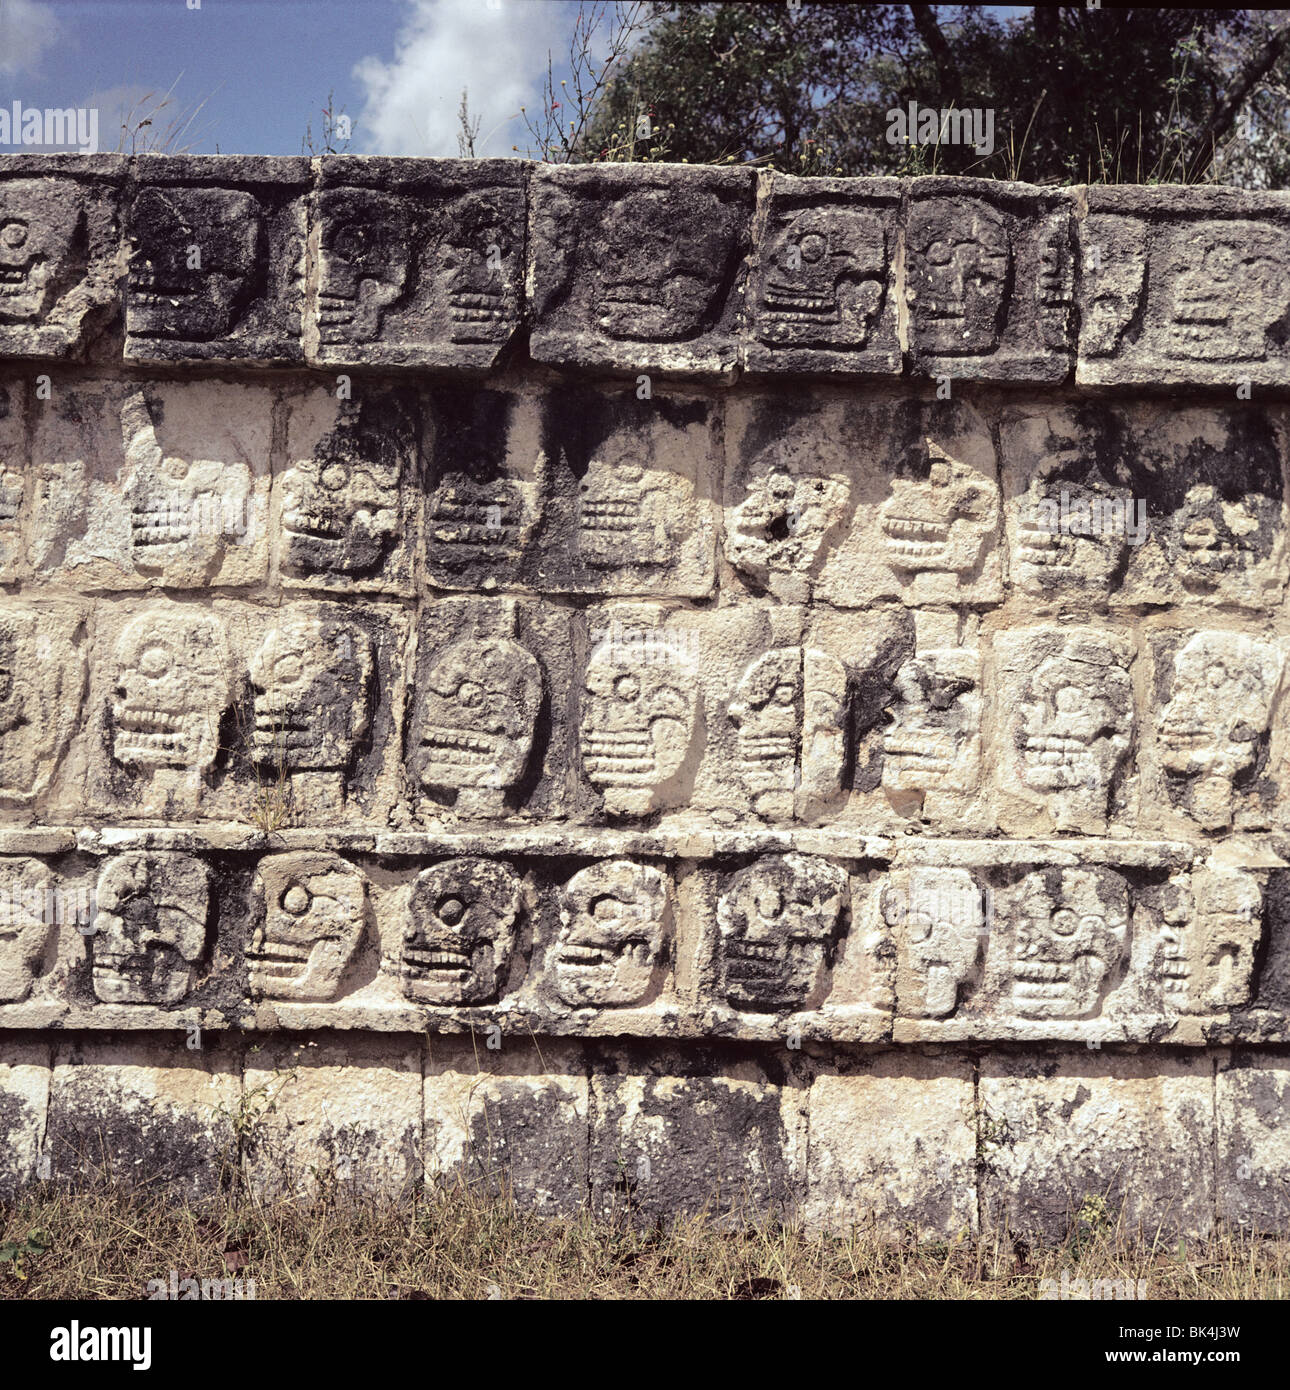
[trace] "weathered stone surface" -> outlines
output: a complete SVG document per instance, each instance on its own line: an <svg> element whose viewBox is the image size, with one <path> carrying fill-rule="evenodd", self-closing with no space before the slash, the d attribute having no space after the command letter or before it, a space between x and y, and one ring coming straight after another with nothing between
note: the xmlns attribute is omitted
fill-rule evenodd
<svg viewBox="0 0 1290 1390"><path fill-rule="evenodd" d="M135 187L126 218L129 264L125 301L126 357L139 362L237 363L301 363L305 264L305 208L310 166L306 159L223 156L151 155L134 162Z"/></svg>
<svg viewBox="0 0 1290 1390"><path fill-rule="evenodd" d="M912 181L906 229L906 294L909 316L909 342L914 368L919 374L1018 382L1059 382L1069 375L1073 357L1074 205L1070 193L968 178L931 177Z"/></svg>
<svg viewBox="0 0 1290 1390"><path fill-rule="evenodd" d="M0 1199L9 1200L24 1186L42 1175L42 1143L46 1134L51 1074L51 1047L47 1044L15 1043L6 1041L0 1067L0 1177Z"/></svg>
<svg viewBox="0 0 1290 1390"><path fill-rule="evenodd" d="M755 186L750 171L638 164L540 167L533 173L530 245L533 325L531 351L535 360L563 366L720 377L731 374L739 356L737 332Z"/></svg>
<svg viewBox="0 0 1290 1390"><path fill-rule="evenodd" d="M752 372L842 372L858 374L898 374L901 367L894 268L898 235L897 216L901 186L898 180L799 179L770 172L761 185L754 262L750 277L749 328L743 363Z"/></svg>
<svg viewBox="0 0 1290 1390"><path fill-rule="evenodd" d="M1216 1065L1215 1104L1217 1113L1216 1198L1218 1219L1231 1225L1276 1234L1284 1230L1290 1211L1290 1192L1287 1188L1288 1161L1285 1138L1285 1119L1290 1073L1285 1051L1239 1049Z"/></svg>
<svg viewBox="0 0 1290 1390"><path fill-rule="evenodd" d="M0 177L0 356L11 358L84 358L97 335L109 326L118 312L119 288L127 260L121 248L118 202L125 172L125 160L105 155L91 161L65 156L17 156L6 157Z"/></svg>
<svg viewBox="0 0 1290 1390"><path fill-rule="evenodd" d="M1244 193L1228 188L1194 189L1181 196L1172 189L1097 186L1087 190L1088 215L1079 227L1081 328L1077 379L1081 384L1148 385L1191 383L1234 388L1242 383L1283 386L1289 351L1285 329L1290 303L1284 276L1290 255L1290 202L1283 193Z"/></svg>
<svg viewBox="0 0 1290 1390"><path fill-rule="evenodd" d="M525 167L515 160L436 160L344 157L324 157L319 164L319 188L312 198L314 277L307 334L309 362L321 365L487 369L496 362L519 325L524 267Z"/></svg>
<svg viewBox="0 0 1290 1390"><path fill-rule="evenodd" d="M1206 1058L1163 1053L1131 1055L1071 1052L1050 1058L989 1054L981 1060L977 1102L983 1228L1059 1240L1081 1223L1115 1226L1150 1237L1159 1229L1204 1237L1211 1232L1214 1214L1214 1087L1212 1063Z"/></svg>

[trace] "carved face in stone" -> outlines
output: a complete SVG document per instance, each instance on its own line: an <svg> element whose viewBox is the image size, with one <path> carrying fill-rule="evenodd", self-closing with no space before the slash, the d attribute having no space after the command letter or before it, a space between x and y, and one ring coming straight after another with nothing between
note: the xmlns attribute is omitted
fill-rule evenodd
<svg viewBox="0 0 1290 1390"><path fill-rule="evenodd" d="M82 221L80 193L74 188L54 180L0 180L0 323L36 323L45 318L55 303L71 265L73 245Z"/></svg>
<svg viewBox="0 0 1290 1390"><path fill-rule="evenodd" d="M252 993L256 996L282 1000L323 1001L337 997L345 973L360 947L366 919L366 881L359 870L335 854L302 852L268 856L260 861L253 890L264 914L246 951Z"/></svg>
<svg viewBox="0 0 1290 1390"><path fill-rule="evenodd" d="M731 563L765 586L775 576L809 576L827 534L836 524L849 497L850 485L846 477L799 474L771 467L755 473L749 481L745 500L728 514L726 552Z"/></svg>
<svg viewBox="0 0 1290 1390"><path fill-rule="evenodd" d="M1106 869L1048 869L1027 875L1016 890L1014 923L1013 1004L1019 1014L1050 1018L1075 1018L1094 1014L1124 954L1129 921L1127 885L1121 876Z"/></svg>
<svg viewBox="0 0 1290 1390"><path fill-rule="evenodd" d="M1112 356L1118 351L1125 333L1140 307L1146 272L1146 233L1143 224L1129 218L1100 218L1093 216L1086 219L1084 239L1089 247L1082 284L1081 353L1091 357Z"/></svg>
<svg viewBox="0 0 1290 1390"><path fill-rule="evenodd" d="M117 682L112 703L114 760L123 765L145 768L206 768L216 757L220 721L230 695L227 647L222 626L216 616L186 607L183 611L143 612L124 627L116 648Z"/></svg>
<svg viewBox="0 0 1290 1390"><path fill-rule="evenodd" d="M373 430L355 430L342 423L321 441L313 458L297 461L283 476L282 526L286 543L287 566L306 573L359 575L377 569L397 540L401 527L399 491L403 470L392 443Z"/></svg>
<svg viewBox="0 0 1290 1390"><path fill-rule="evenodd" d="M680 771L689 751L697 723L699 695L694 673L669 662L644 660L629 644L602 642L588 662L581 726L581 747L584 769L593 786L606 793L606 808L645 811L652 803L652 792Z"/></svg>
<svg viewBox="0 0 1290 1390"><path fill-rule="evenodd" d="M175 1004L188 993L205 946L209 907L210 871L206 865L184 853L140 851L121 854L109 860L100 874L97 888L92 980L95 995L105 1003Z"/></svg>
<svg viewBox="0 0 1290 1390"><path fill-rule="evenodd" d="M980 774L982 697L980 692L981 666L979 655L968 649L929 650L904 663L897 672L893 699L888 708L893 720L883 737L884 762L881 781L888 789L917 791L931 789L972 790Z"/></svg>
<svg viewBox="0 0 1290 1390"><path fill-rule="evenodd" d="M0 537L7 537L17 533L24 495L24 480L22 474L12 468L0 467Z"/></svg>
<svg viewBox="0 0 1290 1390"><path fill-rule="evenodd" d="M761 302L757 316L757 337L772 345L864 346L883 300L887 259L886 237L880 219L872 213L835 208L806 209L782 222L773 240L762 280Z"/></svg>
<svg viewBox="0 0 1290 1390"><path fill-rule="evenodd" d="M320 340L325 344L371 342L379 336L383 312L400 299L406 287L415 232L406 204L400 199L370 189L333 189L319 194L318 203L322 230L318 260L318 315Z"/></svg>
<svg viewBox="0 0 1290 1390"><path fill-rule="evenodd" d="M988 535L995 529L1000 501L995 483L950 457L939 445L927 440L929 467L926 477L893 477L892 492L879 511L886 561L891 568L902 574L936 571L962 574L975 568Z"/></svg>
<svg viewBox="0 0 1290 1390"><path fill-rule="evenodd" d="M1074 258L1069 223L1064 214L1054 214L1044 223L1040 243L1040 259L1036 290L1037 314L1041 340L1045 347L1057 350L1069 348L1069 329L1074 290Z"/></svg>
<svg viewBox="0 0 1290 1390"><path fill-rule="evenodd" d="M1018 506L1014 568L1017 581L1028 592L1047 593L1055 589L1082 588L1100 595L1110 591L1129 544L1128 529L1140 520L1133 497L1126 490L1114 488L1094 472L1086 471L1076 480L1063 476L1063 464L1081 458L1081 447L1049 437L1053 448L1046 465L1031 481Z"/></svg>
<svg viewBox="0 0 1290 1390"><path fill-rule="evenodd" d="M602 224L604 243L601 289L594 299L598 325L609 337L642 341L672 341L695 337L716 312L715 300L727 277L727 271L738 250L738 210L712 194L698 191L681 201L664 189L648 189L627 192L605 210Z"/></svg>
<svg viewBox="0 0 1290 1390"><path fill-rule="evenodd" d="M19 651L19 636L15 625L0 618L0 738L17 733L32 721L28 708L29 690ZM0 759L8 752L0 741Z"/></svg>
<svg viewBox="0 0 1290 1390"><path fill-rule="evenodd" d="M354 625L319 617L290 617L268 630L251 660L249 672L254 692L254 727L252 735L252 756L255 763L289 771L346 770L353 760L357 746L369 729L374 663L370 638Z"/></svg>
<svg viewBox="0 0 1290 1390"><path fill-rule="evenodd" d="M515 291L505 271L516 249L518 213L500 193L476 192L461 197L452 204L442 253L451 324L450 339L457 343L491 343L503 341L512 330L519 315Z"/></svg>
<svg viewBox="0 0 1290 1390"><path fill-rule="evenodd" d="M647 993L661 952L668 911L667 882L661 870L619 859L595 864L575 874L563 888L560 910L561 929L554 959L556 986L560 998L573 1007L626 1005L641 1001Z"/></svg>
<svg viewBox="0 0 1290 1390"><path fill-rule="evenodd" d="M989 353L997 347L1010 262L1009 238L1004 219L986 204L975 200L934 198L915 202L910 215L909 240L911 255L909 299L912 311L912 331L916 343L923 352L946 355Z"/></svg>
<svg viewBox="0 0 1290 1390"><path fill-rule="evenodd" d="M250 193L210 188L145 188L136 196L132 214L133 250L130 257L126 314L127 332L135 337L207 341L228 335L259 288L263 273L264 241L261 211Z"/></svg>
<svg viewBox="0 0 1290 1390"><path fill-rule="evenodd" d="M478 1004L494 999L503 985L515 946L516 926L521 904L520 878L506 865L482 858L460 858L440 864L419 874L411 892L411 923L405 933L400 975L404 995L412 1001L433 1004Z"/></svg>
<svg viewBox="0 0 1290 1390"><path fill-rule="evenodd" d="M503 637L474 637L450 645L435 657L423 683L420 732L421 754L419 777L426 788L509 788L521 781L528 763L543 693L541 668L535 657L517 642Z"/></svg>
<svg viewBox="0 0 1290 1390"><path fill-rule="evenodd" d="M668 523L675 520L676 495L665 486L665 476L641 463L633 454L633 442L620 436L608 441L591 461L579 485L577 504L577 547L581 562L597 568L614 568L622 565L665 564L672 558L674 546Z"/></svg>
<svg viewBox="0 0 1290 1390"><path fill-rule="evenodd" d="M24 858L0 858L0 1003L19 1002L28 995L57 925L51 902L52 896L49 871L40 861Z"/></svg>
<svg viewBox="0 0 1290 1390"><path fill-rule="evenodd" d="M463 472L445 474L427 502L428 550L433 562L452 569L479 562L494 562L517 555L526 508L518 481L505 478L477 479Z"/></svg>
<svg viewBox="0 0 1290 1390"><path fill-rule="evenodd" d="M1190 795L1192 813L1205 828L1221 828L1232 823L1232 779L1254 765L1260 742L1269 726L1271 706L1280 677L1280 660L1274 647L1233 632L1201 632L1193 636L1174 656L1173 695L1159 715L1158 732L1162 767L1176 777L1197 780Z"/></svg>
<svg viewBox="0 0 1290 1390"><path fill-rule="evenodd" d="M1290 290L1286 286L1285 268L1290 257L1290 236L1280 229L1256 222L1223 221L1193 224L1175 238L1168 273L1173 276L1169 289L1169 306L1164 338L1164 350L1173 357L1210 361L1262 360L1267 354L1267 331L1283 320L1290 307Z"/></svg>
<svg viewBox="0 0 1290 1390"><path fill-rule="evenodd" d="M1046 792L1081 789L1100 796L1103 805L1111 778L1128 750L1132 721L1131 688L1128 673L1118 666L1102 665L1070 655L1053 655L1042 660L1032 677L1021 705L1020 740L1022 751L1022 777L1027 786Z"/></svg>
<svg viewBox="0 0 1290 1390"><path fill-rule="evenodd" d="M821 990L839 929L847 893L847 875L840 868L815 857L791 854L765 857L730 877L718 905L719 949L722 994L734 1008L757 1010L791 1010L806 1007Z"/></svg>
<svg viewBox="0 0 1290 1390"><path fill-rule="evenodd" d="M1227 580L1238 580L1260 561L1262 535L1274 522L1271 515L1260 518L1260 512L1271 513L1276 505L1268 498L1251 495L1228 501L1212 485L1202 484L1190 488L1175 523L1177 565L1185 587L1200 592L1211 592Z"/></svg>
<svg viewBox="0 0 1290 1390"><path fill-rule="evenodd" d="M884 920L895 932L898 945L897 990L901 1011L919 1017L943 1017L953 1012L957 1004L959 988L968 977L979 957L986 927L983 893L966 869L920 868L893 872L880 898Z"/></svg>
<svg viewBox="0 0 1290 1390"><path fill-rule="evenodd" d="M1238 871L1217 871L1198 874L1195 880L1196 928L1191 935L1191 972L1189 996L1197 1009L1218 1010L1244 1007L1251 1001L1256 955L1263 933L1263 899L1257 879Z"/></svg>

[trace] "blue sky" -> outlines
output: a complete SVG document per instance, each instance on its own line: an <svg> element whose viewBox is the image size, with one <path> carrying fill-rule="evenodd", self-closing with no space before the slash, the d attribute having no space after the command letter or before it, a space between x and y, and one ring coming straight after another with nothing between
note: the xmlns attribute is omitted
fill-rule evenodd
<svg viewBox="0 0 1290 1390"><path fill-rule="evenodd" d="M457 154L457 110L463 85L481 122L478 154L510 154L529 145L518 108L538 104L548 49L554 53L557 84L578 7L578 0L199 0L107 0L0 0L0 106L98 108L100 149L116 149L121 124L133 107L136 123L173 87L171 104L154 113L152 131L192 118L178 144L195 152L299 154L307 125L312 124L317 143L328 92L353 121L352 152L434 156Z"/></svg>

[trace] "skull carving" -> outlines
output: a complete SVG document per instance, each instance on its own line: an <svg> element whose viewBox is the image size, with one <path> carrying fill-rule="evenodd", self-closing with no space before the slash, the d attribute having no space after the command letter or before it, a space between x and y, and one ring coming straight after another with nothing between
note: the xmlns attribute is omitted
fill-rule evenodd
<svg viewBox="0 0 1290 1390"><path fill-rule="evenodd" d="M815 1005L821 994L846 905L848 881L843 869L810 855L766 856L731 876L718 905L720 984L722 995L736 1008L754 1010L795 1010Z"/></svg>
<svg viewBox="0 0 1290 1390"><path fill-rule="evenodd" d="M1074 477L1066 477L1067 467L1082 453L1078 446L1057 451L1032 479L1018 505L1014 558L1015 577L1025 591L1044 595L1056 589L1080 589L1100 595L1113 588L1129 544L1128 527L1133 518L1134 498L1125 490L1115 488L1091 468ZM1049 448L1059 443L1050 436Z"/></svg>
<svg viewBox="0 0 1290 1390"><path fill-rule="evenodd" d="M966 869L920 868L893 872L882 892L881 904L884 921L895 930L897 942L897 996L901 1012L917 1017L943 1017L955 1011L960 989L978 963L986 930L985 897Z"/></svg>
<svg viewBox="0 0 1290 1390"><path fill-rule="evenodd" d="M1269 329L1282 322L1290 306L1290 292L1286 287L1286 268L1290 255L1290 238L1284 230L1256 222L1226 221L1195 223L1176 235L1168 261L1168 274L1172 276L1163 345L1169 356L1217 362L1263 360L1267 355Z"/></svg>
<svg viewBox="0 0 1290 1390"><path fill-rule="evenodd" d="M608 207L601 224L603 281L595 300L598 326L611 338L659 342L683 340L697 336L721 310L717 301L739 251L739 209L711 193L696 190L681 202L668 190L655 188L628 192Z"/></svg>
<svg viewBox="0 0 1290 1390"><path fill-rule="evenodd" d="M1207 594L1230 582L1242 583L1270 548L1269 532L1275 524L1276 503L1262 494L1241 495L1229 501L1212 485L1202 484L1189 488L1174 526L1176 560L1185 588Z"/></svg>
<svg viewBox="0 0 1290 1390"><path fill-rule="evenodd" d="M579 486L577 505L577 546L581 562L596 568L614 568L624 565L663 565L671 561L675 549L670 527L675 519L677 497L666 485L666 476L646 467L627 454L628 445L620 443L592 461Z"/></svg>
<svg viewBox="0 0 1290 1390"><path fill-rule="evenodd" d="M433 562L455 571L477 563L495 563L518 556L523 536L526 508L519 482L506 478L477 479L464 472L445 473L427 502L428 551Z"/></svg>
<svg viewBox="0 0 1290 1390"><path fill-rule="evenodd" d="M0 540L7 542L11 538L16 538L18 531L18 523L21 515L25 489L23 474L12 468L0 467Z"/></svg>
<svg viewBox="0 0 1290 1390"><path fill-rule="evenodd" d="M1108 869L1050 869L1029 873L1016 888L1014 901L1013 1004L1020 1015L1049 1018L1079 1018L1096 1013L1125 953L1129 919L1128 887L1122 876Z"/></svg>
<svg viewBox="0 0 1290 1390"><path fill-rule="evenodd" d="M0 618L0 787L20 789L28 780L28 769L31 759L27 745L34 730L32 726L43 712L33 708L35 697L22 663L19 648L20 639L17 625Z"/></svg>
<svg viewBox="0 0 1290 1390"><path fill-rule="evenodd" d="M1184 799L1197 822L1207 830L1224 829L1232 823L1233 779L1252 768L1269 726L1272 703L1280 680L1281 658L1274 647L1238 633L1213 631L1196 633L1174 656L1172 697L1161 712L1157 731L1162 767L1174 778L1183 780L1184 787L1173 786L1170 790Z"/></svg>
<svg viewBox="0 0 1290 1390"><path fill-rule="evenodd" d="M282 475L282 526L285 538L285 563L294 573L360 576L379 569L401 532L400 485L403 473L395 431L376 422L374 413L359 405L355 414L347 414L319 443L312 458L298 460Z"/></svg>
<svg viewBox="0 0 1290 1390"><path fill-rule="evenodd" d="M775 467L764 467L750 477L743 503L727 512L726 554L730 562L761 586L774 589L807 585L827 535L839 521L850 494L850 482L842 475L822 476L798 473Z"/></svg>
<svg viewBox="0 0 1290 1390"><path fill-rule="evenodd" d="M892 492L878 512L887 563L894 570L907 576L929 571L963 574L975 568L985 543L997 524L999 499L996 483L952 458L937 444L928 438L926 476L892 478Z"/></svg>
<svg viewBox="0 0 1290 1390"><path fill-rule="evenodd" d="M981 660L976 652L961 648L924 651L901 666L896 675L893 699L888 708L892 720L883 737L882 785L892 791L973 790L979 780L981 761Z"/></svg>
<svg viewBox="0 0 1290 1390"><path fill-rule="evenodd" d="M933 355L986 354L997 348L1011 260L1009 236L1004 218L985 203L969 199L930 198L915 202L910 216L909 243L911 255L909 300L912 310L912 338L922 352Z"/></svg>
<svg viewBox="0 0 1290 1390"><path fill-rule="evenodd" d="M1166 1006L1181 1013L1205 1013L1244 1007L1250 1003L1258 947L1263 935L1263 897L1257 879L1238 870L1198 870L1193 877L1193 894L1175 890L1163 916L1157 940L1155 964Z"/></svg>
<svg viewBox="0 0 1290 1390"><path fill-rule="evenodd" d="M1064 214L1054 214L1045 222L1040 239L1039 268L1036 286L1036 307L1041 342L1049 349L1064 351L1070 347L1069 333L1074 291L1074 260L1069 221Z"/></svg>
<svg viewBox="0 0 1290 1390"><path fill-rule="evenodd" d="M0 323L36 323L46 319L68 285L74 250L83 221L80 190L62 181L17 179L0 181Z"/></svg>
<svg viewBox="0 0 1290 1390"><path fill-rule="evenodd" d="M218 749L220 721L230 696L228 655L222 625L213 614L186 609L142 612L125 625L116 648L117 683L112 704L114 760L125 766L148 769L163 767L205 769L213 763Z"/></svg>
<svg viewBox="0 0 1290 1390"><path fill-rule="evenodd" d="M318 317L320 341L325 344L372 342L379 337L384 311L400 300L407 286L415 230L412 211L403 200L372 190L346 188L323 191L318 197L321 234L318 261Z"/></svg>
<svg viewBox="0 0 1290 1390"><path fill-rule="evenodd" d="M513 279L503 269L514 259L523 212L518 204L508 207L506 197L500 193L474 192L457 199L448 210L446 234L442 249L444 281L449 310L451 340L455 343L502 343L514 329L519 315L517 292Z"/></svg>
<svg viewBox="0 0 1290 1390"><path fill-rule="evenodd" d="M265 241L260 208L251 194L226 189L148 187L137 194L132 211L132 238L135 244L130 257L126 311L127 332L130 336L198 342L226 338L261 288L264 274Z"/></svg>
<svg viewBox="0 0 1290 1390"><path fill-rule="evenodd" d="M40 861L27 858L2 858L0 862L0 1003L20 1002L29 994L57 925L55 914L51 910L53 895L49 871Z"/></svg>
<svg viewBox="0 0 1290 1390"><path fill-rule="evenodd" d="M109 860L98 877L92 978L95 995L105 1003L173 1004L183 999L190 989L206 943L211 875L207 866L189 855L163 851L140 851L121 854Z"/></svg>
<svg viewBox="0 0 1290 1390"><path fill-rule="evenodd" d="M430 1004L480 1004L495 999L505 982L516 941L516 926L521 907L521 880L507 865L481 858L460 858L444 862L420 873L412 888L410 925L405 932L401 964L402 991L409 1000Z"/></svg>
<svg viewBox="0 0 1290 1390"><path fill-rule="evenodd" d="M825 801L840 791L844 771L847 674L841 662L821 651L794 647L767 652L744 673L728 712L738 732L738 771L757 813L769 819L788 819L809 801Z"/></svg>
<svg viewBox="0 0 1290 1390"><path fill-rule="evenodd" d="M760 305L757 316L757 337L771 346L815 346L858 349L864 346L884 298L887 257L886 236L880 219L872 213L840 208L818 208L781 219L762 276Z"/></svg>
<svg viewBox="0 0 1290 1390"><path fill-rule="evenodd" d="M436 655L424 679L420 712L418 777L425 788L492 789L500 793L518 784L527 769L543 694L542 670L536 658L520 644L506 637L473 637L454 643Z"/></svg>
<svg viewBox="0 0 1290 1390"><path fill-rule="evenodd" d="M246 952L251 988L255 996L287 1001L325 1001L337 998L346 971L356 956L363 937L367 914L366 881L360 870L332 853L299 852L267 856L259 862L253 892L261 917Z"/></svg>
<svg viewBox="0 0 1290 1390"><path fill-rule="evenodd" d="M320 616L291 616L268 630L248 667L254 694L253 762L288 771L347 770L370 726L374 664L370 638L357 626Z"/></svg>
<svg viewBox="0 0 1290 1390"><path fill-rule="evenodd" d="M662 951L669 910L666 878L659 869L623 860L596 863L574 875L562 890L560 912L561 929L554 957L556 990L562 1000L573 1007L628 1005L644 1000Z"/></svg>
<svg viewBox="0 0 1290 1390"><path fill-rule="evenodd" d="M1105 820L1110 786L1128 751L1133 722L1131 685L1127 670L1110 662L1106 648L1097 646L1097 638L1067 638L1061 651L1040 660L1021 699L1013 734L1021 754L1021 778L1026 786L1046 794L1059 829L1078 829L1081 819Z"/></svg>
<svg viewBox="0 0 1290 1390"><path fill-rule="evenodd" d="M653 808L666 783L676 776L685 764L697 728L700 697L693 671L663 660L650 661L634 642L621 642L611 638L601 642L593 652L586 671L580 735L583 766L592 785L603 794L609 814L643 814Z"/></svg>
<svg viewBox="0 0 1290 1390"><path fill-rule="evenodd" d="M1088 357L1110 357L1119 350L1126 332L1140 309L1146 273L1146 226L1133 219L1094 216L1086 218L1083 238L1090 247L1083 280L1080 343L1081 354Z"/></svg>

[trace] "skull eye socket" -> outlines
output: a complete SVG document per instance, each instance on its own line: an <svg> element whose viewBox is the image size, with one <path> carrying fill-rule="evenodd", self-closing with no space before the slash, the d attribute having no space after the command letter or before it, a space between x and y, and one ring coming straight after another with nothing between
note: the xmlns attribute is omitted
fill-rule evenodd
<svg viewBox="0 0 1290 1390"><path fill-rule="evenodd" d="M294 884L286 891L281 900L281 908L290 915L299 917L307 912L311 904L312 899L307 890L301 884Z"/></svg>
<svg viewBox="0 0 1290 1390"><path fill-rule="evenodd" d="M273 675L276 682L286 685L293 685L300 681L303 674L303 663L299 655L293 653L279 657L273 664Z"/></svg>
<svg viewBox="0 0 1290 1390"><path fill-rule="evenodd" d="M813 263L822 259L827 250L827 243L824 237L818 233L809 233L799 239L798 244L802 258L806 262Z"/></svg>
<svg viewBox="0 0 1290 1390"><path fill-rule="evenodd" d="M945 487L951 482L951 471L949 465L943 462L935 462L931 467L929 474L929 483L935 487Z"/></svg>
<svg viewBox="0 0 1290 1390"><path fill-rule="evenodd" d="M1079 686L1067 685L1057 691L1055 699L1055 706L1060 712L1071 713L1080 711L1086 708L1089 702L1088 692Z"/></svg>
<svg viewBox="0 0 1290 1390"><path fill-rule="evenodd" d="M189 474L191 466L189 462L178 458L168 458L161 464L161 472L172 480L181 481Z"/></svg>
<svg viewBox="0 0 1290 1390"><path fill-rule="evenodd" d="M1100 930L1105 926L1103 918L1094 914L1085 914L1079 918L1079 925L1082 930L1086 932Z"/></svg>
<svg viewBox="0 0 1290 1390"><path fill-rule="evenodd" d="M914 943L923 943L931 938L933 930L933 920L929 914L922 912L910 912L906 920L906 929L909 940Z"/></svg>
<svg viewBox="0 0 1290 1390"><path fill-rule="evenodd" d="M0 228L0 239L7 248L18 249L24 245L28 237L28 230L26 224L15 221L9 221Z"/></svg>
<svg viewBox="0 0 1290 1390"><path fill-rule="evenodd" d="M1063 936L1073 935L1081 921L1072 909L1061 909L1054 913L1051 919L1052 930L1057 934Z"/></svg>
<svg viewBox="0 0 1290 1390"><path fill-rule="evenodd" d="M944 239L931 242L924 253L926 261L935 266L942 266L947 264L953 259L954 251L953 245Z"/></svg>
<svg viewBox="0 0 1290 1390"><path fill-rule="evenodd" d="M465 681L458 689L456 698L459 703L468 708L477 708L483 701L485 693L483 686L475 682Z"/></svg>
<svg viewBox="0 0 1290 1390"><path fill-rule="evenodd" d="M344 488L349 480L349 470L343 465L334 463L325 467L321 472L320 479L323 485L329 489L335 491Z"/></svg>
<svg viewBox="0 0 1290 1390"><path fill-rule="evenodd" d="M756 895L755 902L758 913L764 920L773 921L778 919L783 913L785 905L782 893L776 888L772 886L766 886Z"/></svg>
<svg viewBox="0 0 1290 1390"><path fill-rule="evenodd" d="M777 705L788 706L794 704L796 697L796 686L790 683L784 682L776 686L772 694L772 699Z"/></svg>
<svg viewBox="0 0 1290 1390"><path fill-rule="evenodd" d="M614 692L621 700L634 700L639 693L640 687L638 680L634 675L621 675L614 683Z"/></svg>
<svg viewBox="0 0 1290 1390"><path fill-rule="evenodd" d="M440 921L451 927L456 926L464 918L466 911L465 903L458 897L454 895L445 895L438 900L435 909L435 914Z"/></svg>
<svg viewBox="0 0 1290 1390"><path fill-rule="evenodd" d="M1228 681L1228 674L1224 666L1220 663L1216 663L1207 669L1204 679L1211 689L1218 689Z"/></svg>
<svg viewBox="0 0 1290 1390"><path fill-rule="evenodd" d="M154 644L146 648L141 655L138 663L140 671L146 676L157 679L168 671L172 663L172 655L167 648L158 644Z"/></svg>

